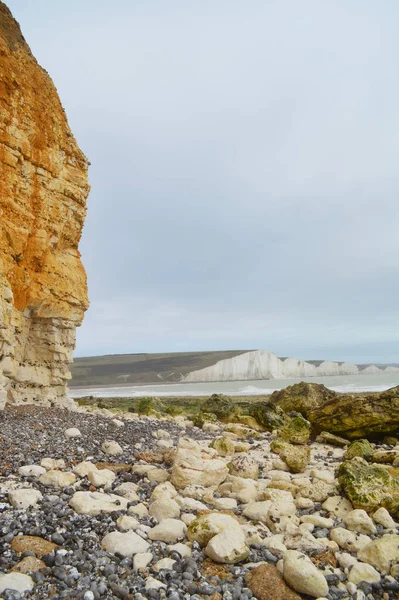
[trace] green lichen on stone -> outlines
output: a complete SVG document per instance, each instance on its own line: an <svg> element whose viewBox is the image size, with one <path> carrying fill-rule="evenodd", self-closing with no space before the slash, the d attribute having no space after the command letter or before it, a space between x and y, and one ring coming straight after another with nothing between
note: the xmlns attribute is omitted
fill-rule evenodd
<svg viewBox="0 0 399 600"><path fill-rule="evenodd" d="M293 445L277 437L271 444L270 447L271 451L279 455L282 460L286 463L292 473L301 473L305 471L307 466L309 463L311 454L310 447L305 445Z"/></svg>
<svg viewBox="0 0 399 600"><path fill-rule="evenodd" d="M192 419L195 426L200 428L207 422L215 423L218 420L216 415L212 413L202 412L193 417Z"/></svg>
<svg viewBox="0 0 399 600"><path fill-rule="evenodd" d="M218 438L213 441L209 446L217 451L220 456L224 456L233 455L235 451L235 445L231 439L227 437L221 437L223 438Z"/></svg>
<svg viewBox="0 0 399 600"><path fill-rule="evenodd" d="M278 436L289 443L296 444L305 444L309 441L311 430L311 424L299 413L289 413L289 420L286 421L285 425L278 430Z"/></svg>
<svg viewBox="0 0 399 600"><path fill-rule="evenodd" d="M254 430L247 427L247 426L237 423L230 423L225 426L224 431L234 434L237 438L241 440L245 440L249 438L260 439L260 434Z"/></svg>
<svg viewBox="0 0 399 600"><path fill-rule="evenodd" d="M308 418L310 411L320 406L329 400L335 397L336 393L321 384L301 382L281 390L276 391L271 395L270 399L285 412L289 412L293 411L301 413L304 417Z"/></svg>
<svg viewBox="0 0 399 600"><path fill-rule="evenodd" d="M211 413L215 414L217 418L222 421L231 420L237 413L237 409L231 399L227 396L222 395L218 394L214 394L202 403L201 408L201 412Z"/></svg>
<svg viewBox="0 0 399 600"><path fill-rule="evenodd" d="M349 395L337 395L320 406L311 410L308 417L316 432L327 431L352 439L366 438L392 434L396 436L399 429L399 385L384 392L361 396Z"/></svg>
<svg viewBox="0 0 399 600"><path fill-rule="evenodd" d="M359 508L371 512L381 507L385 508L394 516L398 514L399 510L399 480L393 477L386 468L378 466L371 466L360 460L354 460L350 461L346 461L340 465L338 476L338 480L344 492L355 508Z"/></svg>
<svg viewBox="0 0 399 600"><path fill-rule="evenodd" d="M268 400L268 401L257 402L250 406L249 411L250 415L256 420L258 424L262 426L264 430L269 431L273 431L273 430L283 426L286 420L286 417L282 409L278 407L272 402Z"/></svg>
<svg viewBox="0 0 399 600"><path fill-rule="evenodd" d="M259 432L264 430L262 426L258 423L254 417L247 415L240 415L234 420L238 423L246 426L254 430Z"/></svg>
<svg viewBox="0 0 399 600"><path fill-rule="evenodd" d="M360 457L366 460L370 460L373 454L373 448L367 439L356 440L356 441L352 442L346 451L344 457L346 460L350 460L356 457Z"/></svg>

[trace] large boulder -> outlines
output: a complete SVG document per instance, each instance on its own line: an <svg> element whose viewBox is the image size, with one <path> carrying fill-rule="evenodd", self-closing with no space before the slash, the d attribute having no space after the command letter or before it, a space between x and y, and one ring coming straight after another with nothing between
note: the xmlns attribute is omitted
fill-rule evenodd
<svg viewBox="0 0 399 600"><path fill-rule="evenodd" d="M368 437L384 434L395 434L399 428L399 386L381 393L361 396L348 395L344 396L336 395L321 405L312 409L308 414L308 418L317 431L326 431L352 439Z"/></svg>
<svg viewBox="0 0 399 600"><path fill-rule="evenodd" d="M172 469L171 481L176 488L183 489L190 485L199 485L216 489L226 478L228 474L228 469L224 461L217 459L212 459L209 455L202 451L200 445L196 442L187 438L181 438L178 445Z"/></svg>
<svg viewBox="0 0 399 600"><path fill-rule="evenodd" d="M337 397L336 393L321 384L301 382L275 392L270 397L271 401L279 407L285 412L289 412L293 411L301 413L304 417L308 418L310 411L317 408L322 405L327 401Z"/></svg>
<svg viewBox="0 0 399 600"><path fill-rule="evenodd" d="M251 405L249 411L250 414L263 429L267 431L272 431L281 427L285 424L286 418L285 414L282 409L269 400L266 401L258 402Z"/></svg>
<svg viewBox="0 0 399 600"><path fill-rule="evenodd" d="M201 407L201 412L210 413L215 415L219 420L226 421L236 412L236 408L230 397L219 394L214 394L206 400L202 402Z"/></svg>
<svg viewBox="0 0 399 600"><path fill-rule="evenodd" d="M367 465L364 461L356 460L346 461L340 465L338 476L339 482L344 492L355 508L363 509L368 512L372 512L380 507L386 508L391 514L396 515L399 511L399 480L392 477L385 467Z"/></svg>

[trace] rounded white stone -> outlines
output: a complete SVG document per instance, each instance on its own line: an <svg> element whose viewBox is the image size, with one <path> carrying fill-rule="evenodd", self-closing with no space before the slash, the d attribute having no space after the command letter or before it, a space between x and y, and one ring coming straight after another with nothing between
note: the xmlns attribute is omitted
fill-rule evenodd
<svg viewBox="0 0 399 600"><path fill-rule="evenodd" d="M158 522L160 522L164 519L172 518L173 519L178 519L180 516L180 508L176 501L170 498L166 497L164 499L160 498L154 501L149 507L149 514L157 519Z"/></svg>
<svg viewBox="0 0 399 600"><path fill-rule="evenodd" d="M376 527L373 521L365 511L361 509L355 509L347 514L344 518L344 522L347 528L350 530L365 534L372 534L376 532Z"/></svg>
<svg viewBox="0 0 399 600"><path fill-rule="evenodd" d="M21 476L32 477L38 477L46 472L46 470L44 467L37 465L27 465L20 467L18 471Z"/></svg>
<svg viewBox="0 0 399 600"><path fill-rule="evenodd" d="M55 470L49 470L44 474L39 477L39 481L42 485L49 486L60 488L67 487L76 482L76 476L74 473Z"/></svg>
<svg viewBox="0 0 399 600"><path fill-rule="evenodd" d="M14 572L12 572L4 575L0 573L0 593L2 593L7 589L14 590L20 592L21 594L27 591L31 591L34 587L34 583L33 579L29 576L25 574Z"/></svg>
<svg viewBox="0 0 399 600"><path fill-rule="evenodd" d="M311 561L306 555L294 550L289 550L284 554L283 563L284 578L291 587L296 591L303 594L307 594L315 598L326 596L329 590L327 582L324 576Z"/></svg>
<svg viewBox="0 0 399 600"><path fill-rule="evenodd" d="M108 440L104 442L103 443L101 447L101 448L104 453L111 456L115 456L123 453L123 451L121 447L118 443L118 442L112 440Z"/></svg>
<svg viewBox="0 0 399 600"><path fill-rule="evenodd" d="M249 549L245 543L245 535L243 531L238 529L233 529L229 530L226 530L214 536L208 543L205 549L205 554L213 560L222 563L235 563L244 560L249 554Z"/></svg>
<svg viewBox="0 0 399 600"><path fill-rule="evenodd" d="M112 483L116 478L115 472L107 469L96 470L89 471L88 476L89 482L96 487L104 487L105 489L109 489Z"/></svg>
<svg viewBox="0 0 399 600"><path fill-rule="evenodd" d="M357 585L363 581L370 583L375 582L380 582L381 577L377 570L372 566L368 564L359 562L354 565L350 572L348 577L348 581Z"/></svg>
<svg viewBox="0 0 399 600"><path fill-rule="evenodd" d="M21 509L25 510L30 507L35 506L39 500L43 497L40 491L32 488L19 488L9 492L9 500L12 506L17 509Z"/></svg>
<svg viewBox="0 0 399 600"><path fill-rule="evenodd" d="M134 556L133 561L133 567L135 571L137 571L141 569L145 569L151 562L153 558L153 556L151 552L146 552L144 553L138 553Z"/></svg>
<svg viewBox="0 0 399 600"><path fill-rule="evenodd" d="M64 435L68 438L72 438L81 437L81 433L79 429L75 428L69 428L64 431Z"/></svg>
<svg viewBox="0 0 399 600"><path fill-rule="evenodd" d="M385 508L381 507L372 515L373 520L377 523L381 525L386 529L393 529L397 526L395 522L388 511Z"/></svg>
<svg viewBox="0 0 399 600"><path fill-rule="evenodd" d="M185 538L187 531L187 526L180 520L167 518L169 519L165 519L152 529L150 531L148 537L152 540L157 541L161 541L169 543L173 543L177 542L181 538Z"/></svg>
<svg viewBox="0 0 399 600"><path fill-rule="evenodd" d="M126 557L132 557L134 554L146 552L150 546L143 538L132 531L129 531L125 533L114 531L105 536L102 541L102 545L106 551L113 554L118 553Z"/></svg>

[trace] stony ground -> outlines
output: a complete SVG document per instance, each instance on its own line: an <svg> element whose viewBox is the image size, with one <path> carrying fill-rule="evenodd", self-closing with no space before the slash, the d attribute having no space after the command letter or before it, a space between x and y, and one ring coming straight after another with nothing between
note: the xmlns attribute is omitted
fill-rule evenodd
<svg viewBox="0 0 399 600"><path fill-rule="evenodd" d="M399 526L384 508L370 516L353 508L337 488L336 469L342 461L345 448L314 442L310 445L310 461L303 472L294 473L292 456L288 464L269 449L274 436L236 425L207 424L200 430L181 417L169 420L130 416L116 418L112 415L27 407L8 408L1 413L0 438L0 595L5 600L20 598L45 599L126 599L245 600L254 597L264 600L293 600L316 598L370 600L399 598Z"/></svg>

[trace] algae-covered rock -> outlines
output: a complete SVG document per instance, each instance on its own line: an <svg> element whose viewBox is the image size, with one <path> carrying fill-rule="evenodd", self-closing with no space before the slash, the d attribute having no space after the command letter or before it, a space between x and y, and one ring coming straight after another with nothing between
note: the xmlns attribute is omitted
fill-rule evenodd
<svg viewBox="0 0 399 600"><path fill-rule="evenodd" d="M311 429L310 423L299 413L290 413L289 418L286 422L285 425L278 430L278 436L288 442L295 444L305 444L309 441Z"/></svg>
<svg viewBox="0 0 399 600"><path fill-rule="evenodd" d="M204 423L211 422L209 423L214 423L218 420L216 415L214 413L200 412L199 414L194 416L192 419L194 426L201 428L203 427Z"/></svg>
<svg viewBox="0 0 399 600"><path fill-rule="evenodd" d="M315 409L322 405L327 401L337 397L336 393L321 384L301 382L281 390L276 391L271 395L270 399L285 412L295 411L300 413L307 418L311 410Z"/></svg>
<svg viewBox="0 0 399 600"><path fill-rule="evenodd" d="M241 528L237 520L232 516L216 512L209 512L211 513L202 514L189 524L188 529L188 538L191 542L196 541L204 548L214 536L226 530L232 531L236 531L241 534L242 532Z"/></svg>
<svg viewBox="0 0 399 600"><path fill-rule="evenodd" d="M352 439L362 438L384 434L396 434L399 428L399 386L381 393L364 396L338 395L328 400L322 405L313 409L309 412L308 417L316 431L326 431Z"/></svg>
<svg viewBox="0 0 399 600"><path fill-rule="evenodd" d="M273 431L273 430L283 426L286 420L286 416L282 409L278 407L272 402L268 400L268 401L257 402L250 407L249 411L250 415L255 419L257 423L263 427L267 431Z"/></svg>
<svg viewBox="0 0 399 600"><path fill-rule="evenodd" d="M264 430L262 426L258 423L254 417L247 415L240 415L236 418L236 422L245 426L258 432L262 432Z"/></svg>
<svg viewBox="0 0 399 600"><path fill-rule="evenodd" d="M224 427L224 431L230 433L234 434L237 438L241 440L245 440L250 437L258 439L261 435L256 431L244 425L237 423L229 423Z"/></svg>
<svg viewBox="0 0 399 600"><path fill-rule="evenodd" d="M305 445L300 446L291 444L278 438L271 443L270 449L275 453L279 455L282 460L284 460L292 473L300 473L305 471L310 459L310 447Z"/></svg>
<svg viewBox="0 0 399 600"><path fill-rule="evenodd" d="M344 457L346 460L350 460L356 457L360 457L366 460L370 460L373 454L373 448L367 439L363 439L352 442L346 451Z"/></svg>
<svg viewBox="0 0 399 600"><path fill-rule="evenodd" d="M226 437L221 437L223 438L218 438L213 441L210 446L217 451L220 456L224 456L233 455L235 451L235 444L230 438Z"/></svg>
<svg viewBox="0 0 399 600"><path fill-rule="evenodd" d="M230 398L226 396L218 394L214 394L202 403L201 408L201 412L210 413L216 415L217 419L224 421L229 419L233 415L237 412L236 407Z"/></svg>
<svg viewBox="0 0 399 600"><path fill-rule="evenodd" d="M384 467L367 465L364 461L353 460L351 461L346 461L340 465L338 476L338 480L344 492L355 508L360 508L370 512L382 507L386 508L391 514L396 515L399 511L399 480L394 478Z"/></svg>

